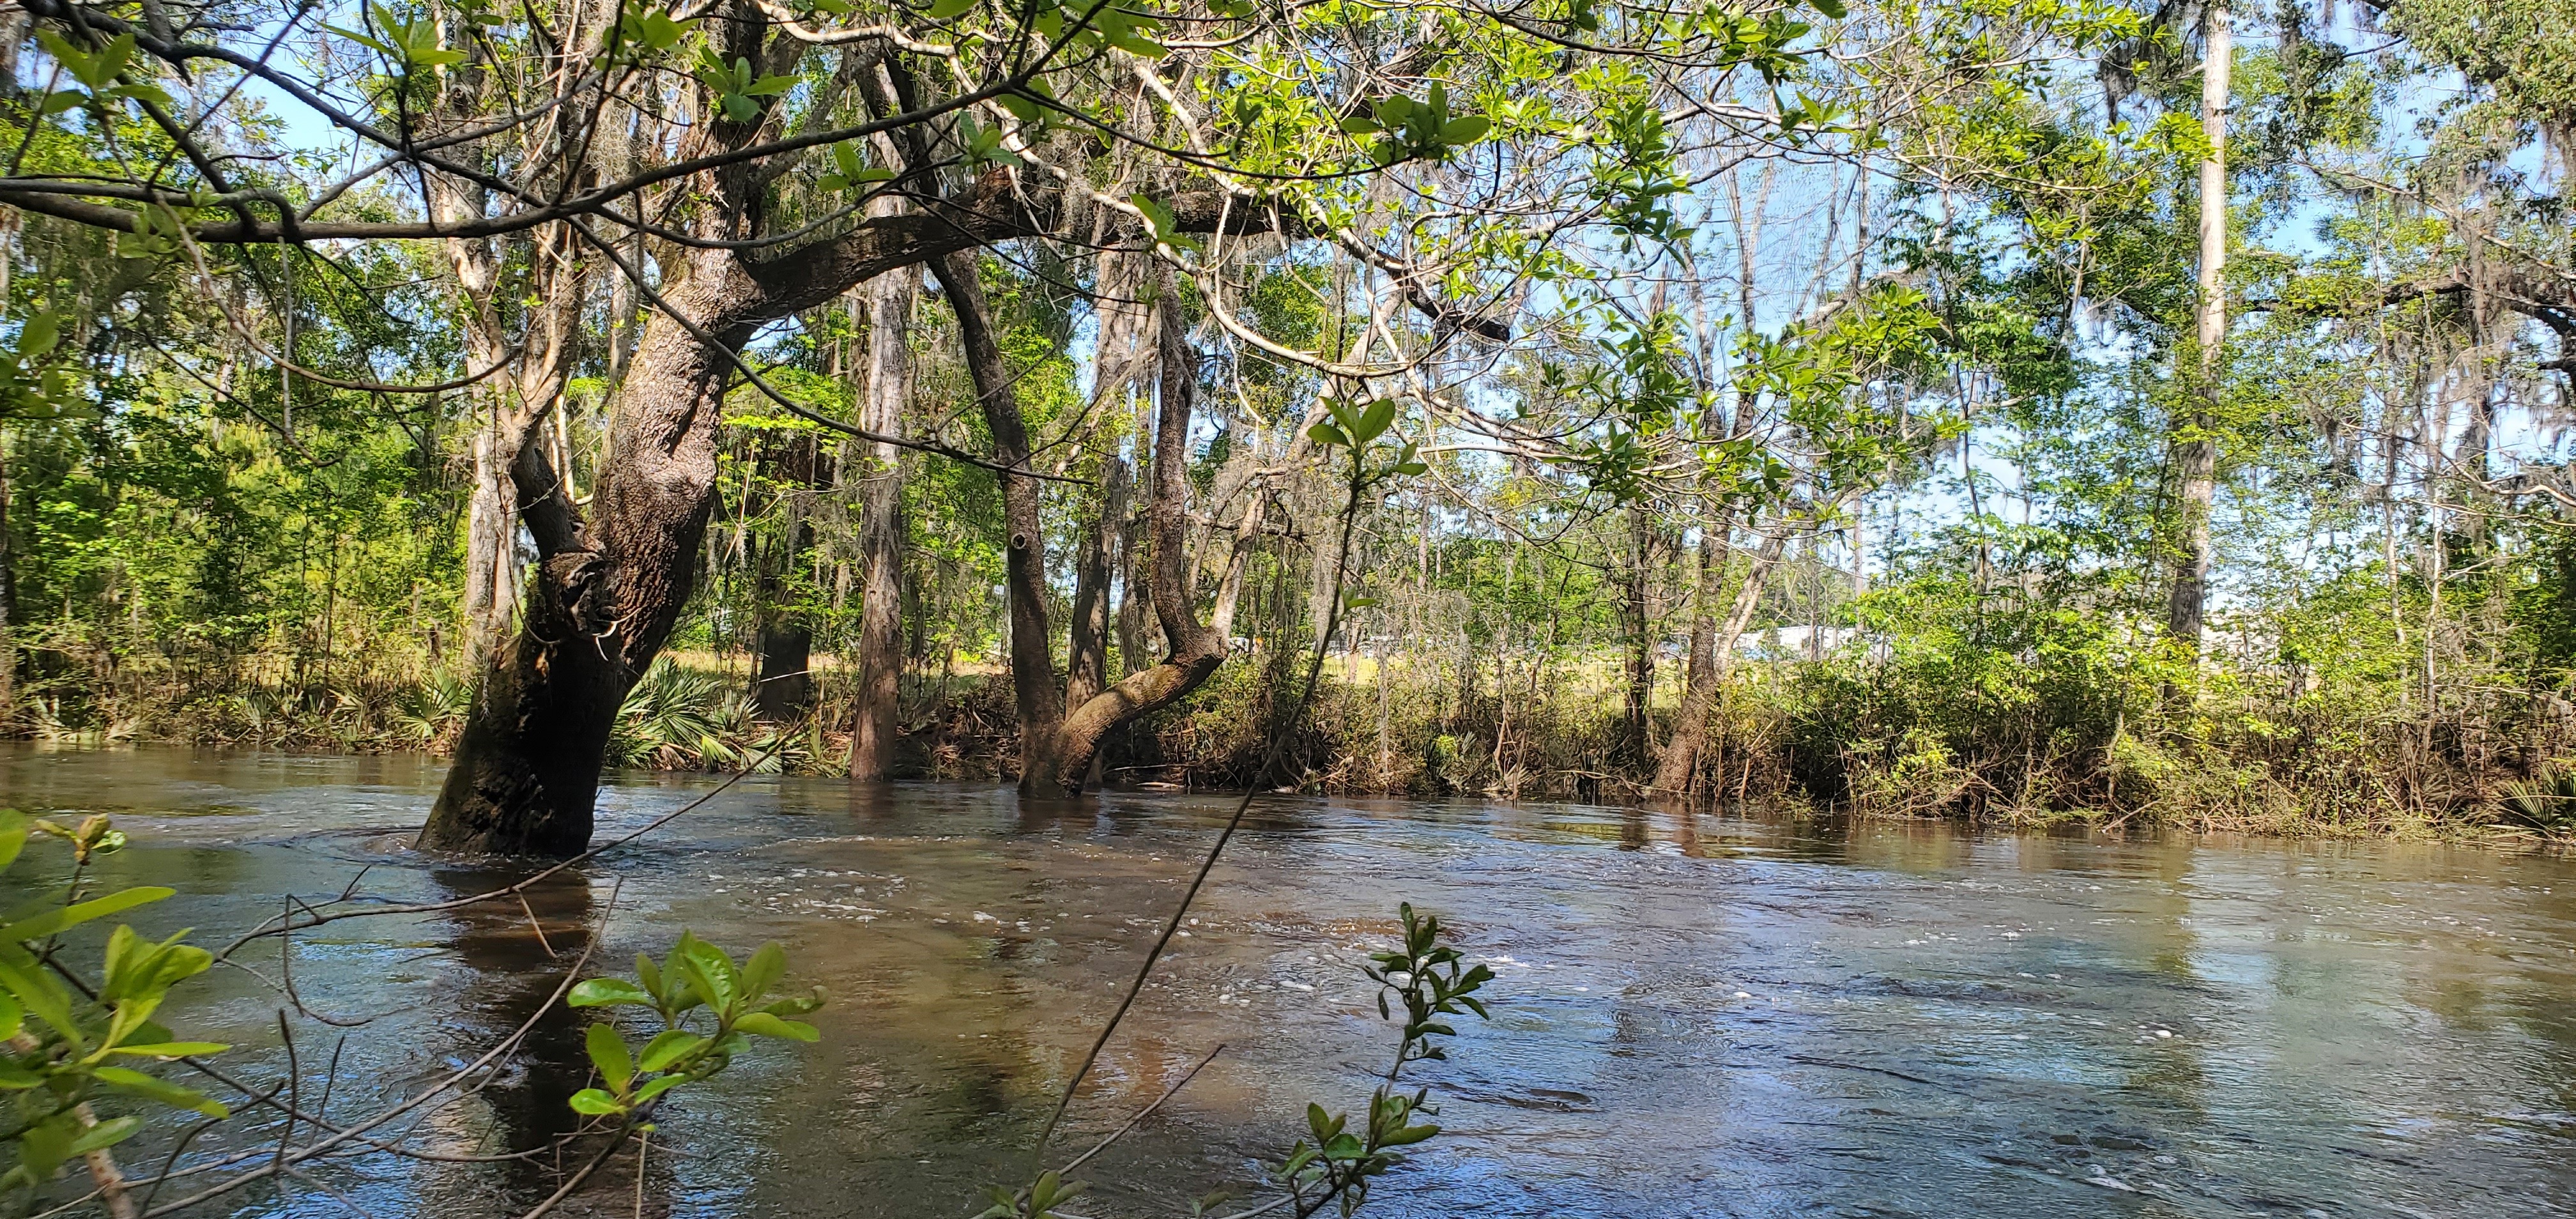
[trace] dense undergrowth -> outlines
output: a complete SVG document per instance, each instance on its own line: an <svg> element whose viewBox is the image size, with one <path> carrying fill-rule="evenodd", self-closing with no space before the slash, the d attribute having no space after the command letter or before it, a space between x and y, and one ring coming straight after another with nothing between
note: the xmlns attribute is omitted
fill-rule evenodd
<svg viewBox="0 0 2576 1219"><path fill-rule="evenodd" d="M2391 624L2385 587L2327 590L2309 606L2345 601L2344 612L2236 620L2196 662L2113 616L1971 597L1929 578L1859 596L1846 608L1858 632L1820 659L1748 658L1728 667L1690 799L1884 817L2320 835L2510 833L2554 837L2576 822L2576 780L2561 776L2561 759L2576 752L2576 711L2560 691L2558 602L2540 582L2489 588L2436 633L2432 647L2464 671L2427 698L2418 670L2424 639ZM1508 657L1386 658L1338 653L1282 768L1302 790L1357 794L1619 801L1667 798L1625 742L1618 673L1596 656L1531 650ZM287 750L448 750L469 708L473 689L416 641L379 640L302 672L273 658L86 647L57 635L29 651L18 709L19 736L86 745L150 741ZM811 712L788 723L758 717L741 656L660 660L628 699L610 748L617 766L838 775L846 763L851 693L842 670L819 667ZM1188 701L1120 733L1106 749L1101 777L1112 786L1238 789L1250 780L1276 724L1284 676L1267 651L1238 656ZM1009 777L1018 744L1006 676L948 666L907 676L900 718L903 774L971 782ZM1652 706L1657 741L1673 735L1681 690L1667 677ZM2399 587L2398 615L2423 612L2420 591Z"/></svg>

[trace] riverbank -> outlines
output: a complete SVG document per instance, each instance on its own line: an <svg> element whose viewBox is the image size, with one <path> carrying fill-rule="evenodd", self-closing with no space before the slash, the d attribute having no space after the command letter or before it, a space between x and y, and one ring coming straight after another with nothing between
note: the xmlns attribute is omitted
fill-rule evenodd
<svg viewBox="0 0 2576 1219"><path fill-rule="evenodd" d="M1847 664L1770 661L1736 666L1712 701L1688 800L1882 820L1953 820L1981 826L2159 828L2304 837L2388 837L2550 842L2576 837L2576 780L2562 778L2566 716L2413 721L2363 702L2310 696L2267 708L2224 682L2189 703L2045 684L2042 677L1945 701ZM1621 673L1604 662L1545 657L1443 667L1337 653L1272 785L1329 794L1650 803L1673 798L1654 788L1656 760L1687 706L1678 680L1658 681L1646 703L1652 743L1642 754L1628 733ZM467 681L423 661L337 668L304 677L247 664L183 666L148 656L59 675L21 703L21 735L64 744L165 742L224 748L444 753L460 729L472 695ZM757 769L823 777L840 773L848 748L849 673L818 665L811 711L797 722L767 723L754 713L745 658L700 652L657 663L630 698L611 742L611 764L674 771ZM1255 779L1283 703L1279 669L1257 653L1228 663L1194 696L1113 736L1104 752L1103 779L1112 785L1238 790ZM932 780L986 781L1010 776L1018 747L1006 673L971 661L905 677L898 773Z"/></svg>

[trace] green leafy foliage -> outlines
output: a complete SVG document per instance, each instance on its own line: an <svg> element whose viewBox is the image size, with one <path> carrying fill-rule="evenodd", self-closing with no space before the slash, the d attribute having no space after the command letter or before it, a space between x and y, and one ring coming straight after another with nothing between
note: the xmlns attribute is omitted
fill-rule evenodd
<svg viewBox="0 0 2576 1219"><path fill-rule="evenodd" d="M1402 944L1372 954L1367 976L1382 986L1377 1002L1382 1017L1397 1022L1401 1031L1395 1062L1369 1100L1366 1116L1355 1125L1349 1115L1330 1113L1317 1103L1307 1106L1307 1137L1296 1142L1273 1174L1298 1200L1301 1214L1330 1203L1349 1215L1367 1201L1371 1181L1404 1161L1403 1149L1437 1136L1440 1126L1415 1119L1437 1114L1426 1088L1403 1093L1394 1082L1409 1063L1446 1059L1440 1039L1456 1035L1449 1020L1465 1014L1491 1018L1477 992L1495 977L1488 965L1465 966L1463 954L1444 942L1438 917L1419 914L1407 902L1399 910Z"/></svg>
<svg viewBox="0 0 2576 1219"><path fill-rule="evenodd" d="M59 972L64 954L57 938L75 927L166 898L172 889L139 886L83 899L83 871L93 857L120 849L125 837L103 816L92 816L74 828L0 809L0 871L16 864L32 833L67 842L74 856L73 900L40 903L9 912L0 930L0 1102L9 1115L11 1165L0 1176L0 1192L37 1188L71 1158L117 1145L145 1128L144 1115L95 1118L90 1106L134 1102L215 1117L228 1115L223 1104L130 1065L221 1053L227 1045L179 1039L153 1019L176 985L210 968L211 953L183 942L185 931L154 942L119 924L107 937L97 981L76 988Z"/></svg>
<svg viewBox="0 0 2576 1219"><path fill-rule="evenodd" d="M384 5L370 2L364 7L374 34L333 26L324 27L333 33L376 52L404 75L420 69L442 70L466 60L467 52L443 46L437 22L431 16L403 17Z"/></svg>
<svg viewBox="0 0 2576 1219"><path fill-rule="evenodd" d="M634 978L605 977L583 980L565 998L569 1007L637 1008L656 1026L639 1052L612 1024L594 1023L586 1032L586 1050L602 1086L578 1091L568 1102L576 1113L640 1121L668 1091L718 1075L757 1037L810 1043L820 1039L814 1026L792 1018L822 1006L822 990L773 998L784 978L786 959L778 943L765 944L740 962L685 931L662 962L639 953Z"/></svg>
<svg viewBox="0 0 2576 1219"><path fill-rule="evenodd" d="M727 64L713 49L702 49L693 74L716 98L724 117L736 123L751 123L761 114L763 99L784 94L796 85L795 77L757 74L747 58L737 57Z"/></svg>

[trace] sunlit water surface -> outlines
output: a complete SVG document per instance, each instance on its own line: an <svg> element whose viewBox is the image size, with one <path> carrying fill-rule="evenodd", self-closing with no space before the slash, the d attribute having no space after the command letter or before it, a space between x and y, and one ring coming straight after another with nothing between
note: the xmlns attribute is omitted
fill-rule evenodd
<svg viewBox="0 0 2576 1219"><path fill-rule="evenodd" d="M1170 1214L1212 1187L1244 1184L1300 1130L1306 1100L1357 1108L1393 1044L1357 966L1402 899L1441 913L1498 973L1492 1023L1464 1022L1450 1062L1425 1064L1448 1132L1385 1183L1371 1210L1392 1215L2461 1216L2576 1214L2576 873L2562 859L2430 846L1973 836L1935 827L1828 828L1611 808L1264 798L1074 1113L1069 1149L1124 1121L1220 1042L1227 1050L1170 1104L1091 1165L1083 1215ZM173 1024L241 1047L223 1059L255 1083L279 1079L282 969L311 1008L355 1027L293 1019L307 1106L322 1063L338 1055L329 1116L346 1122L475 1057L551 992L587 924L605 923L599 961L617 967L688 929L737 951L782 940L796 980L829 988L819 1047L772 1046L690 1095L667 1118L642 1182L614 1170L569 1213L728 1216L967 1216L985 1184L1020 1176L1028 1142L1231 801L1134 793L1036 810L995 789L908 785L858 794L840 782L756 777L535 899L545 945L518 909L338 922L200 979ZM181 890L138 921L217 945L299 896L360 892L410 902L484 890L496 876L405 853L440 772L424 759L220 755L160 749L60 753L0 752L0 800L37 812L114 814L136 841L106 872ZM564 1097L584 1083L578 1017L543 1021L526 1058L472 1097L396 1125L415 1146L466 1155L538 1146L565 1126ZM373 1158L319 1174L375 1217L511 1215L552 1186L548 1170ZM630 774L602 795L603 838L684 804L717 780ZM232 1214L350 1213L315 1185L235 1194ZM249 1146L262 1128L213 1133L198 1147ZM32 854L12 879L21 888L60 859Z"/></svg>

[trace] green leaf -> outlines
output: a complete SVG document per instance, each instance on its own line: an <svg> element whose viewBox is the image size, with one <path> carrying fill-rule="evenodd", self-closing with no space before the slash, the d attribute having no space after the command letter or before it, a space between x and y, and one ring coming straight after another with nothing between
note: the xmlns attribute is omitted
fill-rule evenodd
<svg viewBox="0 0 2576 1219"><path fill-rule="evenodd" d="M610 1024L592 1023L585 1033L587 1055L600 1076L615 1093L625 1093L635 1074L635 1065L631 1052L620 1034Z"/></svg>
<svg viewBox="0 0 2576 1219"><path fill-rule="evenodd" d="M957 17L975 6L977 0L934 0L927 11L930 19L944 21Z"/></svg>
<svg viewBox="0 0 2576 1219"><path fill-rule="evenodd" d="M739 995L739 978L735 965L723 951L684 932L672 953L673 963L702 1001L719 1012L731 1007Z"/></svg>
<svg viewBox="0 0 2576 1219"><path fill-rule="evenodd" d="M1418 1143L1437 1135L1440 1131L1440 1127L1434 1124L1412 1125L1390 1132L1381 1141L1382 1146L1403 1146Z"/></svg>
<svg viewBox="0 0 2576 1219"><path fill-rule="evenodd" d="M635 961L638 979L643 989L650 998L646 1001L654 1006L662 1006L662 1001L669 993L659 968L649 955L639 953Z"/></svg>
<svg viewBox="0 0 2576 1219"><path fill-rule="evenodd" d="M189 1110L214 1118L225 1118L231 1114L225 1106L192 1090L173 1084L142 1072L120 1067L100 1066L92 1069L91 1074L101 1082L119 1090L135 1094L171 1107Z"/></svg>
<svg viewBox="0 0 2576 1219"><path fill-rule="evenodd" d="M618 1114L625 1111L624 1106L611 1094L596 1088L585 1088L575 1093L567 1103L575 1112L592 1116L602 1116Z"/></svg>
<svg viewBox="0 0 2576 1219"><path fill-rule="evenodd" d="M754 1035L812 1043L820 1041L819 1031L814 1026L801 1022L785 1020L766 1012L754 1012L743 1017L733 1026L740 1031Z"/></svg>
<svg viewBox="0 0 2576 1219"><path fill-rule="evenodd" d="M1480 116L1466 116L1449 121L1439 131L1441 142L1452 145L1470 145L1481 139L1492 128L1490 120Z"/></svg>
<svg viewBox="0 0 2576 1219"><path fill-rule="evenodd" d="M675 1074L656 1077L647 1081L636 1090L635 1101L639 1105L650 1101L673 1088L690 1080L690 1076Z"/></svg>
<svg viewBox="0 0 2576 1219"><path fill-rule="evenodd" d="M566 999L566 1005L573 1008L626 1005L656 1006L656 998L642 987L623 978L594 978L583 982L574 987Z"/></svg>
<svg viewBox="0 0 2576 1219"><path fill-rule="evenodd" d="M645 1072L663 1071L706 1044L708 1038L682 1029L667 1029L653 1038L648 1044L637 1065Z"/></svg>
<svg viewBox="0 0 2576 1219"><path fill-rule="evenodd" d="M172 896L176 890L157 886L139 886L41 914L0 929L0 935L14 941L41 939L73 926Z"/></svg>
<svg viewBox="0 0 2576 1219"><path fill-rule="evenodd" d="M65 1037L78 1041L78 1030L71 1009L69 992L57 980L42 971L29 954L13 945L0 945L0 984L14 1000Z"/></svg>
<svg viewBox="0 0 2576 1219"><path fill-rule="evenodd" d="M1319 421L1311 426L1306 433L1309 438L1319 445L1330 447L1349 447L1351 442L1340 429L1329 423Z"/></svg>
<svg viewBox="0 0 2576 1219"><path fill-rule="evenodd" d="M376 51L390 59L399 61L404 57L395 48L366 34L327 23L324 27L327 31L348 39Z"/></svg>
<svg viewBox="0 0 2576 1219"><path fill-rule="evenodd" d="M111 1047L107 1053L166 1059L221 1053L231 1049L230 1044L193 1041L121 1045Z"/></svg>
<svg viewBox="0 0 2576 1219"><path fill-rule="evenodd" d="M23 324L18 346L21 357L39 355L50 350L57 340L59 329L59 318L49 310L33 315ZM13 809L0 809L0 871L5 871L20 854L30 833L25 814Z"/></svg>
<svg viewBox="0 0 2576 1219"><path fill-rule="evenodd" d="M1365 445L1384 433L1392 423L1396 413L1396 405L1391 399L1378 399L1370 404L1362 414L1352 435L1356 444Z"/></svg>
<svg viewBox="0 0 2576 1219"><path fill-rule="evenodd" d="M741 976L741 991L745 1000L756 1000L767 994L783 976L786 968L786 959L783 947L773 940L764 944L752 954L745 964Z"/></svg>
<svg viewBox="0 0 2576 1219"><path fill-rule="evenodd" d="M82 1155L114 1146L138 1131L142 1125L141 1119L131 1116L122 1116L100 1122L84 1131L70 1143L67 1149L69 1155Z"/></svg>

